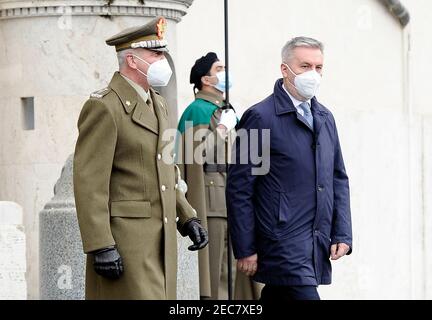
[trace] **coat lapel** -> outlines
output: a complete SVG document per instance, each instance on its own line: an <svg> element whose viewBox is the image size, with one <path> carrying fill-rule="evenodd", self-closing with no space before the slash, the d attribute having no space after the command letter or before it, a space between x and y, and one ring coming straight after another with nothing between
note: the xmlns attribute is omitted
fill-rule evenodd
<svg viewBox="0 0 432 320"><path fill-rule="evenodd" d="M319 103L316 99L315 96L311 101L311 108L314 120L314 126L315 136L318 137L322 127L324 123L325 123L327 119L328 113Z"/></svg>
<svg viewBox="0 0 432 320"><path fill-rule="evenodd" d="M283 83L283 79L278 79L275 84L274 90L275 108L276 114L279 116L288 113L297 111L293 103L282 87Z"/></svg>
<svg viewBox="0 0 432 320"><path fill-rule="evenodd" d="M155 133L155 134L159 134L158 121L153 113L151 112L150 107L139 98L139 100L134 111L132 115L132 120L137 124Z"/></svg>
<svg viewBox="0 0 432 320"><path fill-rule="evenodd" d="M304 117L297 112L296 115L297 116L297 120L303 123L307 128L308 129L312 132L314 131L309 125ZM315 126L315 123L314 124Z"/></svg>
<svg viewBox="0 0 432 320"><path fill-rule="evenodd" d="M157 122L160 134L159 133L159 138L158 145L161 146L168 141L162 141L164 131L169 128L169 124L167 107L165 102L151 87L149 92L151 96L153 103L154 110L157 117Z"/></svg>
<svg viewBox="0 0 432 320"><path fill-rule="evenodd" d="M282 87L283 83L283 79L277 79L274 89L275 105L277 115L280 115L292 112L296 113L297 120L301 122L308 130L313 131L307 122L297 111L292 101L285 91Z"/></svg>
<svg viewBox="0 0 432 320"><path fill-rule="evenodd" d="M133 87L121 76L119 72L115 72L109 86L118 96L124 108L126 113L129 114L133 111L132 116L132 121L141 126L151 131L156 134L159 132L158 127L158 121L148 105L144 102Z"/></svg>
<svg viewBox="0 0 432 320"><path fill-rule="evenodd" d="M120 74L119 72L115 72L109 86L118 96L124 108L126 113L129 114L133 110L136 105L137 101L137 93L127 82Z"/></svg>
<svg viewBox="0 0 432 320"><path fill-rule="evenodd" d="M314 129L313 131L307 122L298 112L290 98L282 87L283 83L283 79L278 79L275 84L274 91L276 114L279 115L285 114L291 112L295 112L296 114L297 120L301 122L308 129L315 134L317 138L323 125L327 119L328 113L323 106L319 104L315 97L311 99L311 108L314 120Z"/></svg>

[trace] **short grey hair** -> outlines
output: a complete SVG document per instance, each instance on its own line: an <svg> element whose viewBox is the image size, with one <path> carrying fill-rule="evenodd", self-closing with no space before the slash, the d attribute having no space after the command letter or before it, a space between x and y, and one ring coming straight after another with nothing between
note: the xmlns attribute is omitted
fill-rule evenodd
<svg viewBox="0 0 432 320"><path fill-rule="evenodd" d="M127 50L122 50L118 52L117 51L117 56L119 67L120 69L125 64L126 60L126 56L129 54L134 54L134 50L132 49L125 49Z"/></svg>
<svg viewBox="0 0 432 320"><path fill-rule="evenodd" d="M324 45L319 41L312 38L304 37L295 37L287 42L282 49L281 55L282 57L282 62L287 62L292 58L294 49L300 47L304 47L315 48L320 49L323 54L324 50Z"/></svg>

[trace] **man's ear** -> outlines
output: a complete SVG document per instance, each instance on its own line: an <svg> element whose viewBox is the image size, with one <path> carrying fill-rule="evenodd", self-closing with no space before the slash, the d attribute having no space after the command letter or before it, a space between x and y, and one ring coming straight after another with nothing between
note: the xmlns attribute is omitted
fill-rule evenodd
<svg viewBox="0 0 432 320"><path fill-rule="evenodd" d="M136 69L137 67L136 61L135 60L133 56L131 55L127 55L126 58L127 65L131 68Z"/></svg>
<svg viewBox="0 0 432 320"><path fill-rule="evenodd" d="M282 63L280 67L281 68L281 72L283 76L283 78L287 78L289 73L288 67L284 64Z"/></svg>
<svg viewBox="0 0 432 320"><path fill-rule="evenodd" d="M203 85L207 85L207 86L211 85L211 84L208 79L208 77L209 76L205 75L201 77L201 82Z"/></svg>

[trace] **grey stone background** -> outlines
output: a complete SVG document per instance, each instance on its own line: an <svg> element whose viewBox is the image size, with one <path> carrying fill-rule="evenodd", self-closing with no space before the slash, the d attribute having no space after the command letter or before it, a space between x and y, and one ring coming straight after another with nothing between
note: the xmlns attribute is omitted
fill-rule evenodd
<svg viewBox="0 0 432 320"><path fill-rule="evenodd" d="M54 197L44 208L39 217L40 235L40 299L77 300L84 299L85 277L85 256L83 252L81 239L76 214L73 191L73 154L67 160L60 177L54 188ZM186 249L191 243L188 237L184 238L177 232L178 242L178 275L177 298L190 300L199 299L198 266L198 260L197 253Z"/></svg>

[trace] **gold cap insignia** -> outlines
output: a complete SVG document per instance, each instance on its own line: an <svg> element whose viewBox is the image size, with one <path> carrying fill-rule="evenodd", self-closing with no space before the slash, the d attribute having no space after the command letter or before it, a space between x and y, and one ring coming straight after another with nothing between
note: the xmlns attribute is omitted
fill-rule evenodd
<svg viewBox="0 0 432 320"><path fill-rule="evenodd" d="M167 26L166 20L164 18L160 18L157 24L157 35L159 39L163 39L164 34L166 29L166 24Z"/></svg>

